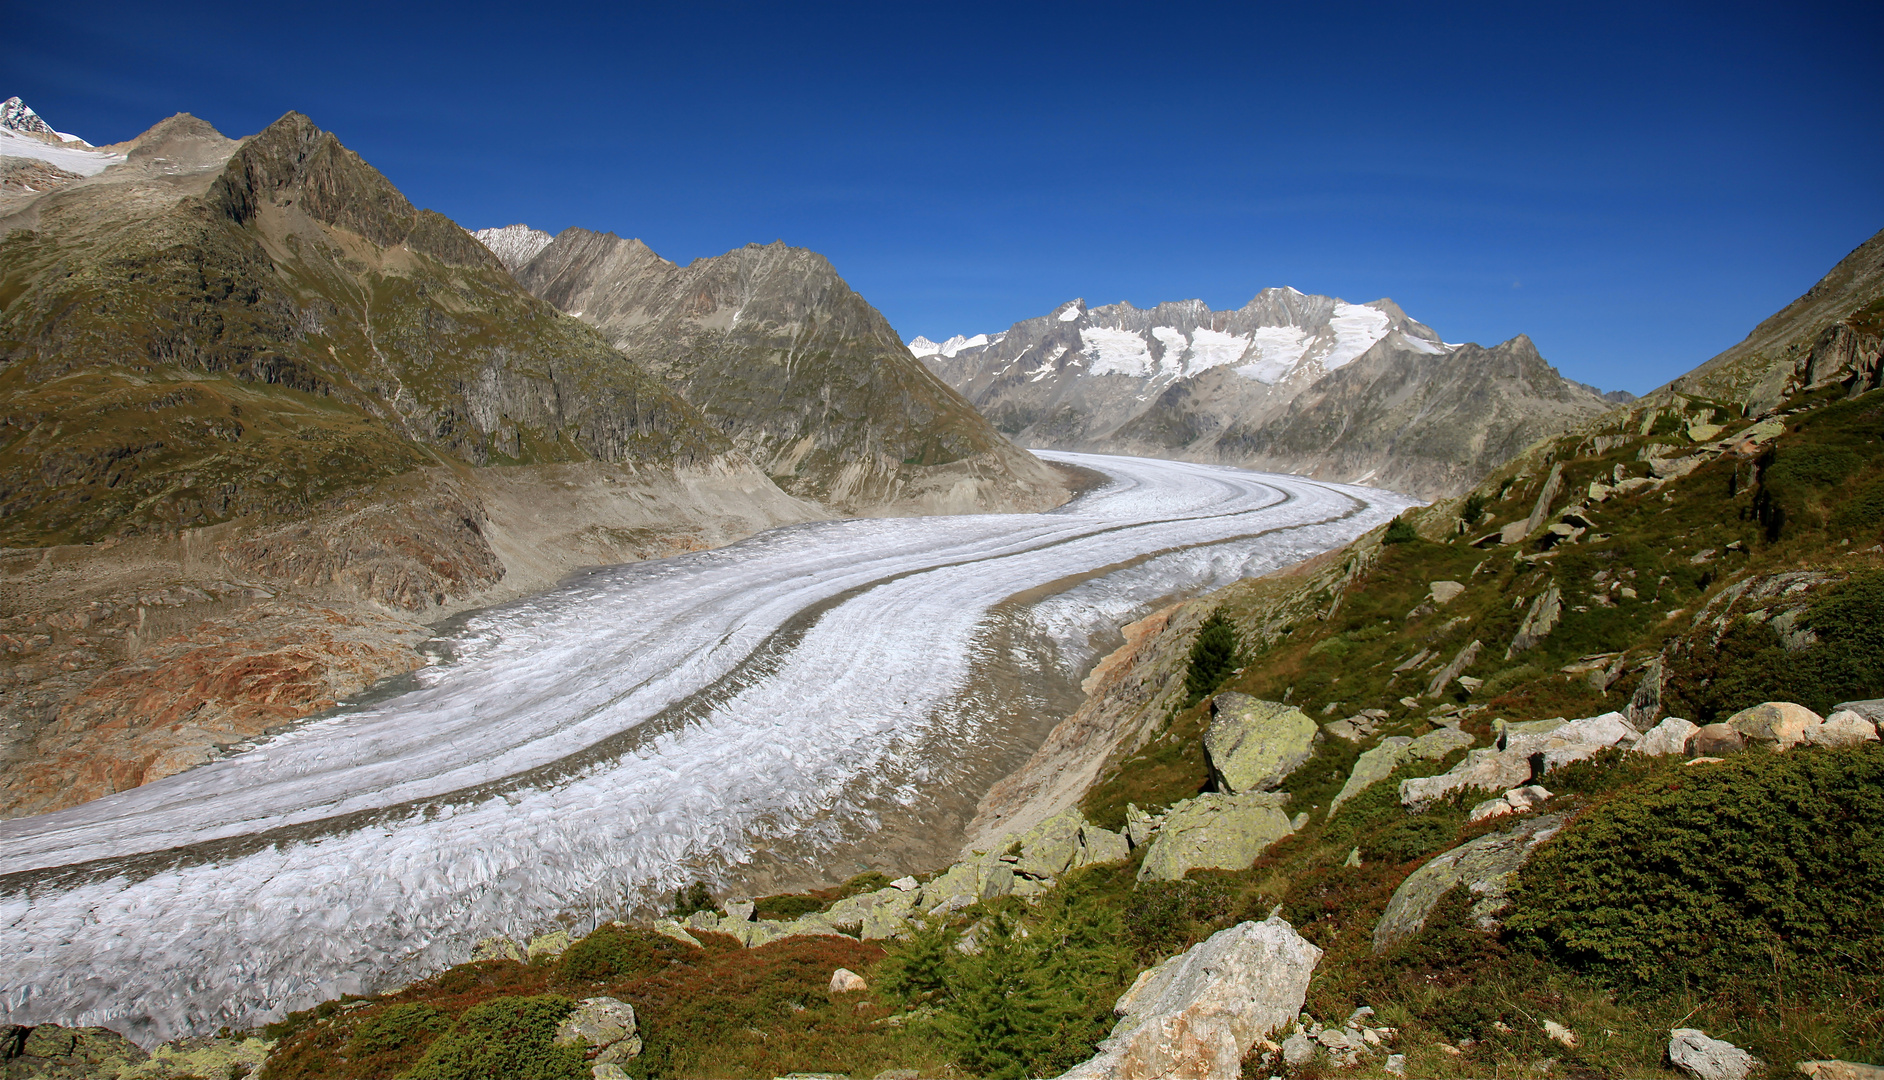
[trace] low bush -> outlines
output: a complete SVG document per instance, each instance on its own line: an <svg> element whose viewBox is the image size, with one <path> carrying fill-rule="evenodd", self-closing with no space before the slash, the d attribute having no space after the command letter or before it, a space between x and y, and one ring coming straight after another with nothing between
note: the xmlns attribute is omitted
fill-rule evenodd
<svg viewBox="0 0 1884 1080"><path fill-rule="evenodd" d="M1618 984L1657 988L1715 985L1737 976L1777 977L1784 968L1799 971L1876 967L1884 958L1884 930L1875 918L1874 901L1884 877L1884 747L1870 744L1848 749L1796 749L1784 754L1748 753L1699 770L1670 763L1644 781L1609 796L1540 850L1520 873L1508 927L1517 944Z"/></svg>
<svg viewBox="0 0 1884 1080"><path fill-rule="evenodd" d="M558 960L558 976L568 982L616 981L638 979L664 969L670 961L681 959L697 951L681 942L649 930L603 925L567 949Z"/></svg>
<svg viewBox="0 0 1884 1080"><path fill-rule="evenodd" d="M415 1002L391 1005L379 1010L361 1024L347 1044L346 1053L349 1058L358 1059L381 1054L403 1051L424 1040L447 1030L451 1025L446 1014L429 1004Z"/></svg>
<svg viewBox="0 0 1884 1080"><path fill-rule="evenodd" d="M554 1031L575 1006L570 999L553 994L528 997L499 997L467 1010L449 1032L435 1040L412 1070L405 1075L413 1080L487 1080L493 1076L521 1080L587 1080L592 1071L578 1046L553 1046Z"/></svg>
<svg viewBox="0 0 1884 1080"><path fill-rule="evenodd" d="M1412 524L1402 516L1396 516L1389 524L1382 538L1383 544L1401 544L1411 542L1419 539L1418 535Z"/></svg>

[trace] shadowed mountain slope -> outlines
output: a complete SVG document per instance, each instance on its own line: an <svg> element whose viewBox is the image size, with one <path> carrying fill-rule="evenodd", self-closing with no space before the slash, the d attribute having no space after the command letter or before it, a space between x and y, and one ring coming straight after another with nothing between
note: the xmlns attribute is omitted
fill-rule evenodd
<svg viewBox="0 0 1884 1080"><path fill-rule="evenodd" d="M570 228L516 273L531 292L597 328L618 348L696 406L713 426L754 458L785 491L849 513L879 513L890 507L950 513L976 509L1039 509L1064 499L1056 474L998 434L962 397L912 359L884 317L846 285L823 256L781 244L753 245L681 267L660 258L639 241Z"/></svg>

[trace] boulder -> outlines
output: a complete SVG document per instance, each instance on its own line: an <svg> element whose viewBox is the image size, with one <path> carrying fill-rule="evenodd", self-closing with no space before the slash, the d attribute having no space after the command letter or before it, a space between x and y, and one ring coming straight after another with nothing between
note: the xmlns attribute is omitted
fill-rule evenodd
<svg viewBox="0 0 1884 1080"><path fill-rule="evenodd" d="M1425 692L1426 697L1439 697L1449 684L1476 661L1482 648L1482 642L1475 639L1461 649L1451 661L1434 674Z"/></svg>
<svg viewBox="0 0 1884 1080"><path fill-rule="evenodd" d="M1823 724L1806 729L1804 741L1807 745L1830 747L1853 746L1868 741L1880 741L1876 724L1853 710L1833 711Z"/></svg>
<svg viewBox="0 0 1884 1080"><path fill-rule="evenodd" d="M889 937L901 932L916 909L917 895L892 886L874 892L848 897L837 902L824 914L826 921L839 930L856 934L865 939L877 939Z"/></svg>
<svg viewBox="0 0 1884 1080"><path fill-rule="evenodd" d="M1138 874L1138 880L1181 880L1189 870L1199 868L1246 869L1276 841L1294 832L1293 824L1281 808L1288 798L1280 793L1257 793L1241 795L1205 794L1178 804L1169 811L1157 836L1153 840Z"/></svg>
<svg viewBox="0 0 1884 1080"><path fill-rule="evenodd" d="M568 932L564 930L556 930L532 939L527 943L526 952L529 960L534 961L541 957L553 958L559 955L570 947L572 940Z"/></svg>
<svg viewBox="0 0 1884 1080"><path fill-rule="evenodd" d="M1361 754L1344 786L1330 803L1329 814L1330 819L1340 805L1389 775L1404 763L1416 759L1439 761L1455 750L1471 747L1475 741L1472 736L1457 728L1441 727L1416 738L1393 736L1382 740L1379 745Z"/></svg>
<svg viewBox="0 0 1884 1080"><path fill-rule="evenodd" d="M1884 698L1842 702L1835 705L1832 710L1833 714L1846 711L1854 712L1884 729Z"/></svg>
<svg viewBox="0 0 1884 1080"><path fill-rule="evenodd" d="M1701 1080L1743 1080L1760 1061L1731 1043L1710 1038L1698 1029L1672 1029L1667 1053L1670 1063Z"/></svg>
<svg viewBox="0 0 1884 1080"><path fill-rule="evenodd" d="M1148 844L1160 826L1160 822L1129 802L1126 811L1125 835L1133 848Z"/></svg>
<svg viewBox="0 0 1884 1080"><path fill-rule="evenodd" d="M868 989L867 981L861 976L845 968L839 967L833 972L829 985L830 992L834 994L860 992Z"/></svg>
<svg viewBox="0 0 1884 1080"><path fill-rule="evenodd" d="M1373 934L1374 951L1381 952L1419 932L1432 909L1451 888L1462 885L1478 898L1471 911L1481 929L1496 929L1496 916L1506 905L1506 894L1516 874L1538 844L1557 834L1564 822L1560 815L1543 815L1507 831L1483 836L1433 858L1408 877L1395 891Z"/></svg>
<svg viewBox="0 0 1884 1080"><path fill-rule="evenodd" d="M1020 858L1013 868L1015 872L1037 879L1056 878L1072 866L1078 852L1080 829L1087 824L1083 815L1077 808L1070 808L1040 823L1019 838ZM1004 846L1005 840L995 846Z"/></svg>
<svg viewBox="0 0 1884 1080"><path fill-rule="evenodd" d="M151 1055L117 1032L101 1027L68 1028L50 1024L28 1027L0 1025L0 1068L6 1077L92 1077L134 1074L140 1066L149 1067ZM251 1040L262 1047L264 1059L269 1044Z"/></svg>
<svg viewBox="0 0 1884 1080"><path fill-rule="evenodd" d="M692 935L676 920L663 918L654 921L651 928L654 932L696 948L702 947L700 941Z"/></svg>
<svg viewBox="0 0 1884 1080"><path fill-rule="evenodd" d="M920 890L920 884L916 878L912 876L907 875L891 882L889 887L905 892L913 892Z"/></svg>
<svg viewBox="0 0 1884 1080"><path fill-rule="evenodd" d="M605 996L583 999L558 1027L553 1040L554 1045L585 1045L602 1051L593 1059L599 1063L620 1063L638 1055L642 1049L642 1041L636 1032L636 1019L632 1005L614 998Z"/></svg>
<svg viewBox="0 0 1884 1080"><path fill-rule="evenodd" d="M1400 784L1402 804L1420 810L1457 790L1470 787L1499 792L1534 781L1533 757L1538 759L1543 771L1592 756L1608 746L1632 745L1640 736L1622 713L1613 712L1568 722L1546 721L1507 725L1496 746L1471 751L1459 765L1439 776L1409 779Z"/></svg>
<svg viewBox="0 0 1884 1080"><path fill-rule="evenodd" d="M723 906L727 918L737 921L752 921L756 910L756 902L752 900L733 900L726 902Z"/></svg>
<svg viewBox="0 0 1884 1080"><path fill-rule="evenodd" d="M1798 1071L1816 1080L1884 1080L1884 1067L1841 1060L1818 1060L1798 1063Z"/></svg>
<svg viewBox="0 0 1884 1080"><path fill-rule="evenodd" d="M1553 795L1541 786L1532 785L1509 790L1497 798L1478 804L1470 813L1469 821L1476 822L1494 817L1527 812L1539 808Z"/></svg>
<svg viewBox="0 0 1884 1080"><path fill-rule="evenodd" d="M1299 709L1277 702L1265 701L1242 693L1220 693L1212 701L1213 718L1203 739L1211 773L1219 792L1234 794L1271 790L1310 757L1319 729L1315 722Z"/></svg>
<svg viewBox="0 0 1884 1080"><path fill-rule="evenodd" d="M1436 606L1445 606L1465 591L1465 585L1455 581L1435 581L1429 583L1429 599Z"/></svg>
<svg viewBox="0 0 1884 1080"><path fill-rule="evenodd" d="M1691 752L1698 757L1717 758L1744 748L1745 740L1741 734L1726 723L1716 723L1703 726L1696 731L1690 743Z"/></svg>
<svg viewBox="0 0 1884 1080"><path fill-rule="evenodd" d="M1700 728L1687 720L1669 716L1645 733L1633 748L1635 752L1651 756L1686 755L1690 743Z"/></svg>
<svg viewBox="0 0 1884 1080"><path fill-rule="evenodd" d="M1806 730L1823 723L1823 718L1806 707L1789 702L1766 702L1741 711L1728 718L1725 723L1748 740L1770 744L1773 749L1785 751L1804 741Z"/></svg>
<svg viewBox="0 0 1884 1080"><path fill-rule="evenodd" d="M524 961L526 958L521 948L513 941L506 937L498 936L480 940L474 947L470 957L471 961L507 960Z"/></svg>
<svg viewBox="0 0 1884 1080"><path fill-rule="evenodd" d="M1323 953L1280 918L1273 916L1262 922L1245 922L1220 932L1141 975L1114 1007L1120 1020L1092 1058L1064 1074L1065 1080L1138 1080L1146 1078L1233 1080L1241 1075L1241 1061L1257 1041L1281 1030L1299 1015L1312 973ZM1292 1045L1284 1043L1285 1058Z"/></svg>
<svg viewBox="0 0 1884 1080"><path fill-rule="evenodd" d="M1314 1042L1305 1031L1298 1030L1286 1038L1281 1045L1284 1062L1290 1066L1298 1068L1306 1064L1313 1058L1315 1046Z"/></svg>
<svg viewBox="0 0 1884 1080"><path fill-rule="evenodd" d="M1110 831L1087 823L1080 829L1078 853L1074 864L1076 868L1102 863L1121 862L1129 858L1131 845L1124 834Z"/></svg>
<svg viewBox="0 0 1884 1080"><path fill-rule="evenodd" d="M1522 621L1504 657L1509 660L1519 653L1534 647L1552 632L1561 616L1563 608L1560 588L1554 583L1534 599Z"/></svg>

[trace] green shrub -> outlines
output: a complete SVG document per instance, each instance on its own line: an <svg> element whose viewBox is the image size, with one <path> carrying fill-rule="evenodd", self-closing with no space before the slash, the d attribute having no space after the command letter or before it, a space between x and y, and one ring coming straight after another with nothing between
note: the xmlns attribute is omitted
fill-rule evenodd
<svg viewBox="0 0 1884 1080"><path fill-rule="evenodd" d="M665 969L670 960L681 959L695 951L681 942L649 930L603 925L565 950L558 959L559 978L570 982L638 979Z"/></svg>
<svg viewBox="0 0 1884 1080"><path fill-rule="evenodd" d="M825 903L817 897L800 894L783 894L761 898L755 901L754 918L788 921L798 917L823 910Z"/></svg>
<svg viewBox="0 0 1884 1080"><path fill-rule="evenodd" d="M1871 538L1884 523L1884 478L1860 488L1855 495L1841 504L1832 516L1831 523L1838 532L1853 537Z"/></svg>
<svg viewBox="0 0 1884 1080"><path fill-rule="evenodd" d="M877 985L882 992L894 1000L911 1005L936 997L946 991L949 961L957 955L953 947L958 936L949 926L945 918L932 923L924 921L906 941L892 945L888 956L878 970Z"/></svg>
<svg viewBox="0 0 1884 1080"><path fill-rule="evenodd" d="M1240 650L1239 642L1233 624L1218 610L1211 613L1200 626L1190 652L1188 672L1186 678L1187 706L1195 704L1213 691L1234 672Z"/></svg>
<svg viewBox="0 0 1884 1080"><path fill-rule="evenodd" d="M1399 544L1411 542L1417 540L1418 536L1412 524L1402 516L1396 516L1388 525L1382 540L1383 544Z"/></svg>
<svg viewBox="0 0 1884 1080"><path fill-rule="evenodd" d="M1489 701L1503 694L1542 677L1546 674L1543 669L1531 664L1525 663L1502 669L1487 678L1484 683L1473 696L1479 701Z"/></svg>
<svg viewBox="0 0 1884 1080"><path fill-rule="evenodd" d="M670 917L677 919L684 919L695 913L718 913L719 909L713 898L709 885L703 881L697 880L676 892L675 901L669 913Z"/></svg>
<svg viewBox="0 0 1884 1080"><path fill-rule="evenodd" d="M498 997L467 1010L448 1033L434 1041L407 1076L413 1080L486 1080L495 1076L521 1080L588 1080L592 1071L579 1047L552 1045L557 1026L575 1007L571 1000L553 994L529 997Z"/></svg>
<svg viewBox="0 0 1884 1080"><path fill-rule="evenodd" d="M1108 908L1059 909L1031 927L1024 937L1002 914L985 921L974 956L958 956L949 962L948 999L938 1025L967 1074L996 1080L1057 1074L1091 1055L1093 1045L1104 1036L1112 1021L1111 1006L1132 971L1129 955L1119 944L1122 931L1118 916Z"/></svg>
<svg viewBox="0 0 1884 1080"><path fill-rule="evenodd" d="M1884 958L1884 929L1876 919L1875 901L1884 878L1884 746L1867 744L1849 749L1795 749L1784 754L1751 753L1699 770L1669 763L1639 784L1609 796L1542 848L1520 872L1508 928L1516 944L1617 983L1660 989L1716 985L1735 976L1772 978L1784 971L1827 974L1838 968L1874 969Z"/></svg>
<svg viewBox="0 0 1884 1080"><path fill-rule="evenodd" d="M1129 893L1123 915L1124 926L1138 964L1148 966L1187 948L1230 914L1233 898L1229 890L1217 881L1180 880L1167 882L1153 881L1139 882Z"/></svg>
<svg viewBox="0 0 1884 1080"><path fill-rule="evenodd" d="M1820 639L1802 649L1787 649L1767 623L1737 620L1717 642L1695 643L1673 665L1673 699L1698 723L1712 722L1764 701L1795 701L1823 714L1840 701L1874 696L1884 684L1884 618L1884 571L1859 574L1825 593L1810 606L1800 622Z"/></svg>
<svg viewBox="0 0 1884 1080"><path fill-rule="evenodd" d="M1459 512L1459 519L1468 526L1478 521L1482 515L1486 505L1486 500L1481 494L1474 492L1467 497Z"/></svg>
<svg viewBox="0 0 1884 1080"><path fill-rule="evenodd" d="M378 1054L403 1050L427 1037L441 1033L451 1026L447 1015L431 1005L415 1002L392 1005L378 1011L360 1025L346 1047L347 1057L357 1059Z"/></svg>

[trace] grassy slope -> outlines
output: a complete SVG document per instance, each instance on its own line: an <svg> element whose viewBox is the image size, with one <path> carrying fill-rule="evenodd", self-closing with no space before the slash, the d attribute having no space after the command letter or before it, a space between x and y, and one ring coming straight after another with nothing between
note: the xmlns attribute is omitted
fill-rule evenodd
<svg viewBox="0 0 1884 1080"><path fill-rule="evenodd" d="M15 230L0 248L0 546L72 543L207 524L242 516L298 517L388 476L431 463L484 465L604 459L669 463L706 457L727 446L684 404L608 347L595 332L526 294L455 225L409 205L383 177L303 119L292 114L245 144L206 195L155 206L101 186L56 193L36 230ZM239 188L251 204L232 209L230 192Z"/></svg>

